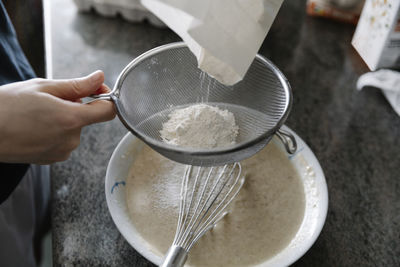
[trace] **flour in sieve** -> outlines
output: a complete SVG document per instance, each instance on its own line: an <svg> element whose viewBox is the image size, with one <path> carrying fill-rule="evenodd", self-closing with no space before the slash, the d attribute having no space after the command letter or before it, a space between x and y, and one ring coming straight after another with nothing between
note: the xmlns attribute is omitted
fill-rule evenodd
<svg viewBox="0 0 400 267"><path fill-rule="evenodd" d="M223 147L235 144L239 129L235 122L235 118L232 112L208 105L204 104L196 104L188 107L174 110L169 115L169 120L163 124L163 128L160 132L161 138L167 143L180 146L198 148L208 148Z"/></svg>

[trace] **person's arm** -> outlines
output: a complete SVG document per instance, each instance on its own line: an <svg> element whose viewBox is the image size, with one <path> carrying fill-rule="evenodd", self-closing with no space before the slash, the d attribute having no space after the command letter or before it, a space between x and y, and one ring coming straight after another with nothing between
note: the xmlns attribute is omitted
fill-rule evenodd
<svg viewBox="0 0 400 267"><path fill-rule="evenodd" d="M0 162L30 163L45 164L66 160L72 151L79 145L81 128L90 124L110 120L115 117L115 111L113 103L109 101L99 100L86 105L79 102L81 98L94 94L107 92L108 88L104 83L104 74L100 70L86 77L68 80L56 80L36 79L0 86Z"/></svg>

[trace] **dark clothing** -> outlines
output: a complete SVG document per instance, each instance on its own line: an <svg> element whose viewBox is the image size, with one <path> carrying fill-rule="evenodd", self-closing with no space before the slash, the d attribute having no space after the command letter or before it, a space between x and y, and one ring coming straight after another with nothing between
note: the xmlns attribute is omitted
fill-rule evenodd
<svg viewBox="0 0 400 267"><path fill-rule="evenodd" d="M6 84L29 79L35 77L35 74L27 60L18 42L15 31L8 16L3 4L0 0L0 86ZM25 174L30 164L16 164L0 163L0 204L8 198Z"/></svg>

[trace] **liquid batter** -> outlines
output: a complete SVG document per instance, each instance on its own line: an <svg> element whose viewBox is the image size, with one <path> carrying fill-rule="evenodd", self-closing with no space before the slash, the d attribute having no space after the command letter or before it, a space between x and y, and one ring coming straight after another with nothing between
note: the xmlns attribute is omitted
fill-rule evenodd
<svg viewBox="0 0 400 267"><path fill-rule="evenodd" d="M213 229L204 235L192 249L189 253L187 264L191 266L249 266L262 263L276 254L288 245L296 233L303 219L305 207L304 191L302 181L284 153L272 141L266 148L252 157L242 162L242 169L246 179L245 183L238 196L231 206L231 212ZM184 170L184 165L173 162L153 151L148 147L144 147L132 165L127 182L126 201L132 221L140 235L151 244L153 251L160 255L164 255L172 243L175 234L178 215L180 187Z"/></svg>

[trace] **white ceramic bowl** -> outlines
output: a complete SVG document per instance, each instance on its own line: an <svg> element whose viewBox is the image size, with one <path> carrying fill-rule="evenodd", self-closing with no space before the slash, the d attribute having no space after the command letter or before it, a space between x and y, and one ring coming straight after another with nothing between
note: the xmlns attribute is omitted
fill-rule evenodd
<svg viewBox="0 0 400 267"><path fill-rule="evenodd" d="M314 154L300 137L286 126L281 129L291 132L295 137L298 144L298 151L293 155L288 156L290 161L298 172L303 182L304 187L306 204L304 217L301 225L297 233L288 246L273 257L258 265L259 267L274 266L288 266L300 258L314 243L321 231L325 221L328 207L328 194L327 187L324 175L320 165ZM127 211L125 196L125 182L127 178L130 167L135 157L144 145L139 139L128 132L120 142L112 154L107 170L105 182L105 190L108 207L115 224L120 232L132 247L150 261L160 266L163 257L152 250L150 244L140 236L135 228ZM282 152L286 154L284 147L274 137L273 142L277 142Z"/></svg>

